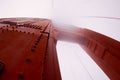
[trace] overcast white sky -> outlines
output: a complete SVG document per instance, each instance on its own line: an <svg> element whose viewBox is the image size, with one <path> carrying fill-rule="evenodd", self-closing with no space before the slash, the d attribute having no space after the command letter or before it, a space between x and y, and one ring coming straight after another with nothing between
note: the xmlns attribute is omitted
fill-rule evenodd
<svg viewBox="0 0 120 80"><path fill-rule="evenodd" d="M57 46L57 51L59 60L61 73L62 77L62 80L109 80L109 79L105 74L98 66L87 54L78 44L65 42L62 41L58 41Z"/></svg>
<svg viewBox="0 0 120 80"><path fill-rule="evenodd" d="M53 12L52 15L53 15L52 18L53 22L55 22L61 24L70 25L74 25L80 27L87 28L98 32L106 35L119 41L120 41L120 0L54 0ZM102 17L109 17L109 19L107 18L99 18ZM118 18L117 20L112 18ZM111 18L113 19L110 19Z"/></svg>
<svg viewBox="0 0 120 80"><path fill-rule="evenodd" d="M51 18L52 3L52 0L0 0L0 15L1 19L3 17L37 17L42 18L40 17L45 18Z"/></svg>

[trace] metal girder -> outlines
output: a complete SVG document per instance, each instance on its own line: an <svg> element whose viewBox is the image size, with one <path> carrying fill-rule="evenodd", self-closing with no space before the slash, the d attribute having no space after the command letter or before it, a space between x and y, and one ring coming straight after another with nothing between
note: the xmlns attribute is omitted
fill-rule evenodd
<svg viewBox="0 0 120 80"><path fill-rule="evenodd" d="M53 26L51 21L46 19L26 18L6 18L4 19L0 19L0 69L0 80L62 80L59 68L58 60L57 56L56 47L57 40L64 40L77 43L91 56L102 69L108 76L111 80L120 80L120 53L119 55L120 49L120 44L119 42L99 33L87 29L77 28L67 29L55 27ZM15 23L19 21L19 24Z"/></svg>

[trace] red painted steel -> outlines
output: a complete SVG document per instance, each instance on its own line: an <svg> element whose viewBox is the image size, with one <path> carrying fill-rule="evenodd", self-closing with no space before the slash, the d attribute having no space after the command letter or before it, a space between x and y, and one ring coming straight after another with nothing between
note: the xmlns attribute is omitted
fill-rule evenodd
<svg viewBox="0 0 120 80"><path fill-rule="evenodd" d="M56 51L54 54L53 51L51 49L53 48L53 50L55 46L52 47L53 44L51 38L49 38L50 34L51 21L46 19L41 19L33 18L35 19L25 18L14 19L12 18L9 18L5 19L1 19L0 22L1 23L0 30L0 64L0 80L61 80L61 78L58 65ZM51 44L49 45L48 46L48 41ZM51 51L52 52L48 51L51 50ZM50 72L50 74L47 73ZM48 48L49 46L49 49ZM53 58L50 58L51 57ZM54 62L51 62L52 61ZM2 64L3 63L5 64Z"/></svg>
<svg viewBox="0 0 120 80"><path fill-rule="evenodd" d="M57 28L55 29L58 31L57 38L59 39L75 42L79 44L80 44L80 45L94 60L102 69L107 75L111 80L120 80L120 53L119 55L120 49L120 42L117 41L113 39L99 33L86 29L81 29L83 28L79 29L79 28L75 30L76 29L71 30L67 29L68 30Z"/></svg>
<svg viewBox="0 0 120 80"><path fill-rule="evenodd" d="M93 31L86 29L79 28L75 27L71 29L61 28L55 27L53 26L51 21L47 19L31 18L3 18L5 19L0 19L0 80L62 80L61 77L58 60L57 58L56 47L57 40L64 40L74 42L80 44L80 45L96 62L103 70L108 76L111 80L120 80L120 53L119 55L120 49L120 44L119 42L108 37Z"/></svg>

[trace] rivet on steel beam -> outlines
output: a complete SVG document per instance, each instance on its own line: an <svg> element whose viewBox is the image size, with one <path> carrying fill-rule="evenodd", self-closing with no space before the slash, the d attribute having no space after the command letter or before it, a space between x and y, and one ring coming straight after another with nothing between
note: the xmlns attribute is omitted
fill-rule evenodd
<svg viewBox="0 0 120 80"><path fill-rule="evenodd" d="M0 61L0 76L2 74L5 69L5 67L4 63Z"/></svg>
<svg viewBox="0 0 120 80"><path fill-rule="evenodd" d="M40 30L40 33L44 32Z"/></svg>
<svg viewBox="0 0 120 80"><path fill-rule="evenodd" d="M23 79L24 77L24 76L21 72L18 76L19 79Z"/></svg>
<svg viewBox="0 0 120 80"><path fill-rule="evenodd" d="M35 49L31 49L32 52L35 52Z"/></svg>
<svg viewBox="0 0 120 80"><path fill-rule="evenodd" d="M27 62L31 62L31 59L27 58L26 61Z"/></svg>
<svg viewBox="0 0 120 80"><path fill-rule="evenodd" d="M36 43L39 43L39 40L37 40Z"/></svg>
<svg viewBox="0 0 120 80"><path fill-rule="evenodd" d="M38 43L35 43L35 45L38 45Z"/></svg>
<svg viewBox="0 0 120 80"><path fill-rule="evenodd" d="M40 38L38 38L37 42L38 41L39 44Z"/></svg>
<svg viewBox="0 0 120 80"><path fill-rule="evenodd" d="M36 48L36 46L33 46L33 48Z"/></svg>

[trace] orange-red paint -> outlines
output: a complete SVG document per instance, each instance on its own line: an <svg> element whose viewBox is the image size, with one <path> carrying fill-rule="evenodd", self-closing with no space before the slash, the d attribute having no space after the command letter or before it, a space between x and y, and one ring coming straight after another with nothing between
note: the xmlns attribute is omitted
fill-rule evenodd
<svg viewBox="0 0 120 80"><path fill-rule="evenodd" d="M86 29L79 28L67 29L55 27L54 28L51 21L47 19L31 18L3 18L5 19L0 19L0 80L61 80L61 76L60 72L59 67L56 50L56 46L57 40L64 40L74 42L80 44L80 45L96 62L108 76L111 80L120 80L120 53L119 55L120 49L120 44L119 42L108 37L93 31Z"/></svg>

